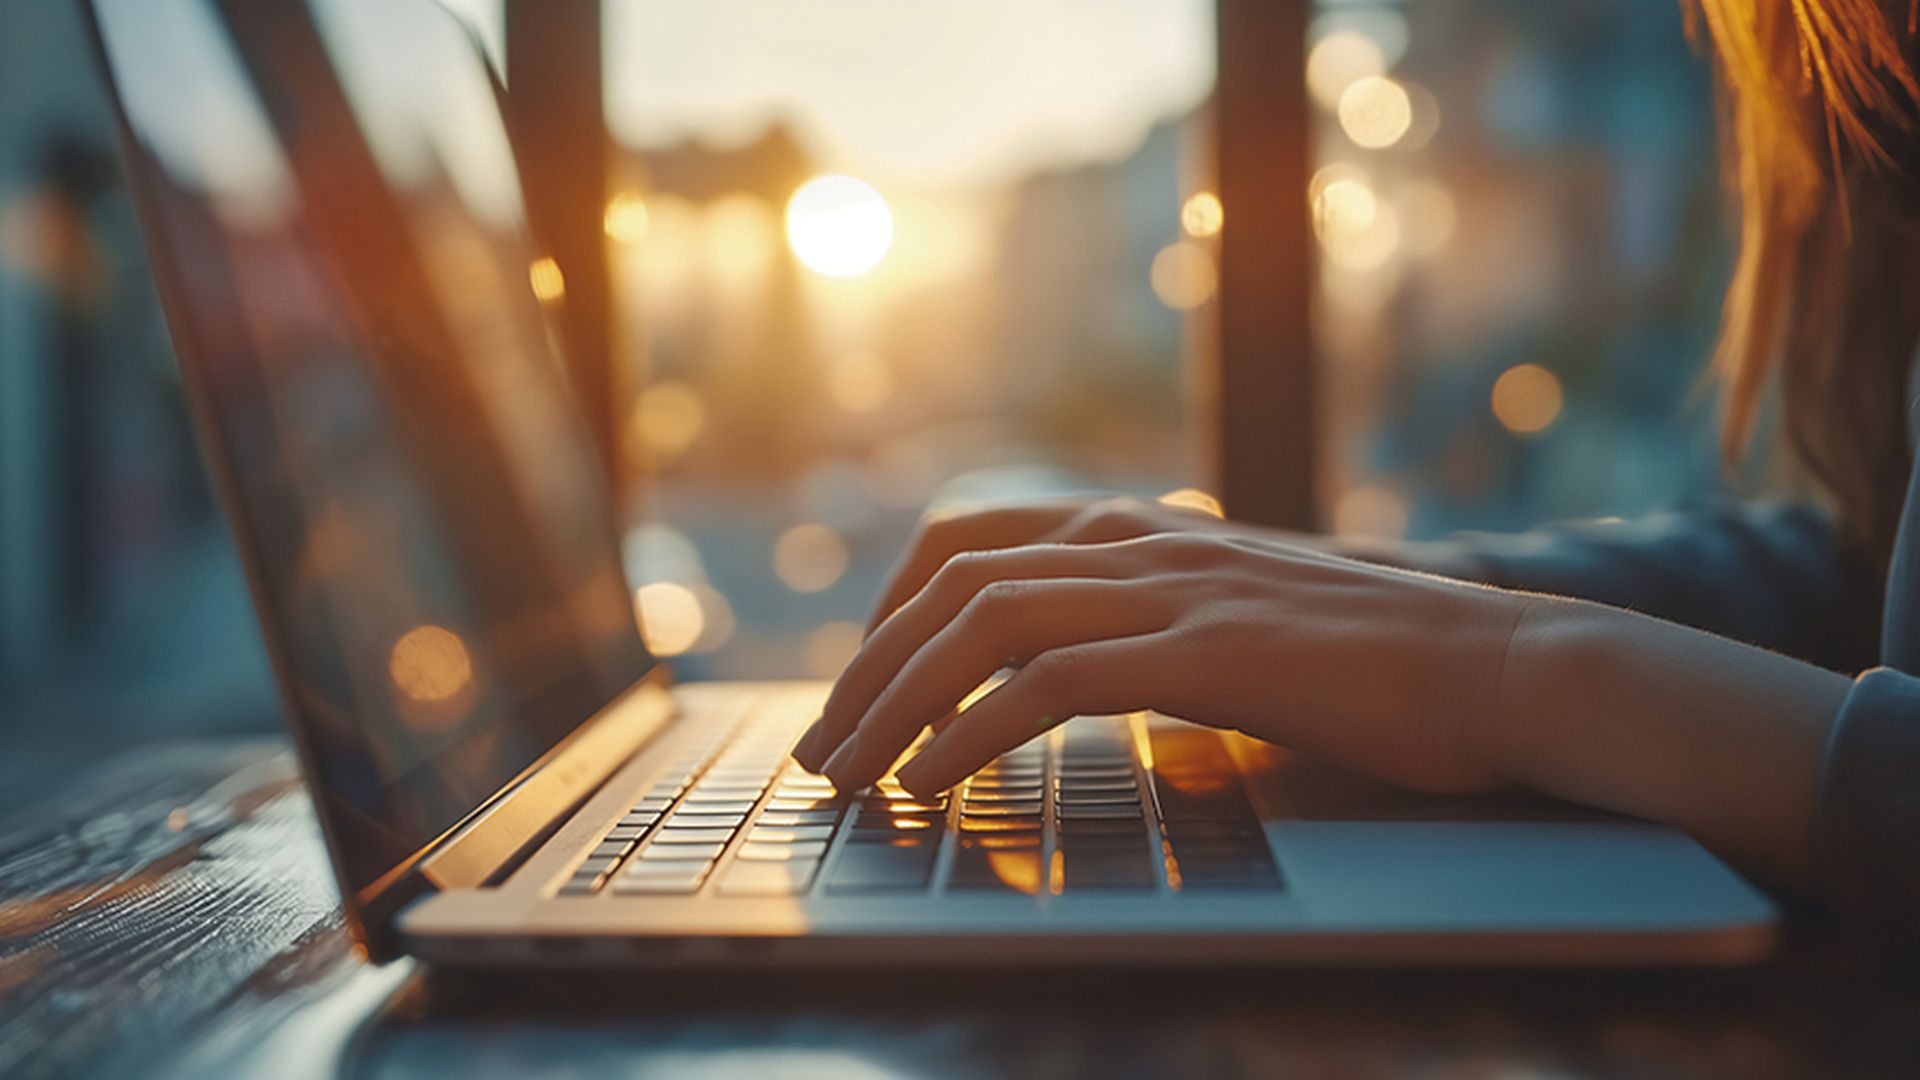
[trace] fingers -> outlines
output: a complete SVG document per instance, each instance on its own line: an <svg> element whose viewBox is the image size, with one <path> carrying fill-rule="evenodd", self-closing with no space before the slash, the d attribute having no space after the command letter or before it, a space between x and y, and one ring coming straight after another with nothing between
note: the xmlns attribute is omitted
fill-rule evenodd
<svg viewBox="0 0 1920 1080"><path fill-rule="evenodd" d="M803 767L817 771L906 662L936 632L955 620L982 589L994 582L1050 578L1125 577L1137 568L1131 553L1099 548L1048 545L964 553L949 560L912 600L889 617L870 637L842 674L817 720L795 747L794 757Z"/></svg>
<svg viewBox="0 0 1920 1080"><path fill-rule="evenodd" d="M1031 543L1075 515L1085 503L1073 499L1054 502L990 509L970 513L927 518L915 536L906 555L890 576L867 625L871 633L886 617L919 592L946 562L961 552L996 550Z"/></svg>
<svg viewBox="0 0 1920 1080"><path fill-rule="evenodd" d="M1174 651L1168 634L1154 633L1061 647L1040 654L1000 687L966 710L897 772L901 785L916 796L926 796L950 788L1000 755L1075 715L1118 713L1154 707L1161 694L1164 673Z"/></svg>
<svg viewBox="0 0 1920 1080"><path fill-rule="evenodd" d="M978 592L957 617L933 634L892 675L846 739L826 761L823 770L840 790L858 789L878 779L924 727L942 718L958 701L1002 667L1023 665L1061 648L1131 636L1164 628L1170 617L1160 609L1151 584L1094 579L1051 579L1027 581L997 581ZM953 723L965 724L966 712Z"/></svg>

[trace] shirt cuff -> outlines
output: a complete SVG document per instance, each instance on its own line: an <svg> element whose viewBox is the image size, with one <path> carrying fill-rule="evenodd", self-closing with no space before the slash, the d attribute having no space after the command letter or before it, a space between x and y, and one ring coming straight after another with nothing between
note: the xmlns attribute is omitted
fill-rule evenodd
<svg viewBox="0 0 1920 1080"><path fill-rule="evenodd" d="M1813 834L1815 889L1848 923L1905 938L1920 938L1920 678L1881 666L1860 674L1842 705L1828 742Z"/></svg>

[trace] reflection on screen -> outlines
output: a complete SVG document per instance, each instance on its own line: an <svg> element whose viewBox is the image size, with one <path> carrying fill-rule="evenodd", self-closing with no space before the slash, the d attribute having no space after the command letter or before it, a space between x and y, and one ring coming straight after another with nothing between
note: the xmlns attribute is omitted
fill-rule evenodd
<svg viewBox="0 0 1920 1080"><path fill-rule="evenodd" d="M315 792L350 891L357 893L458 820L640 675L647 665L614 546L609 506L534 292L552 300L564 287L551 265L535 262L523 237L520 190L489 74L459 24L428 0L95 0L108 62L132 135L129 151L148 206L154 262L184 367L203 408L208 453L227 480L233 518L298 732L323 790Z"/></svg>

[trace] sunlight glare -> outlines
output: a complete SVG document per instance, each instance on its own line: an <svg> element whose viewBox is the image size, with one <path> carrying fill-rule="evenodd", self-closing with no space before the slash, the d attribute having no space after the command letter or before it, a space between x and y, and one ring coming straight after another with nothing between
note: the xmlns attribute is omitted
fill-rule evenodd
<svg viewBox="0 0 1920 1080"><path fill-rule="evenodd" d="M818 177L800 186L789 200L786 216L786 229L790 247L803 264L821 275L838 278L856 277L874 269L888 253L895 235L892 213L884 197L868 183L855 177L835 174Z"/></svg>

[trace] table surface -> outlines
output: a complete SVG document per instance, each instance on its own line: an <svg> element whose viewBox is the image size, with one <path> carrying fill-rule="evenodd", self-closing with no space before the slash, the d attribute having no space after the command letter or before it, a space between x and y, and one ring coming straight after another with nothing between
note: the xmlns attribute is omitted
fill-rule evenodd
<svg viewBox="0 0 1920 1080"><path fill-rule="evenodd" d="M290 754L276 741L177 744L145 749L103 764L58 805L31 809L0 825L0 1076L634 1076L698 1074L780 1076L1164 1075L1920 1075L1920 989L1829 943L1799 942L1766 967L1730 972L1189 971L971 975L662 978L573 975L453 977L407 961L377 968L362 961L345 934L317 828Z"/></svg>

